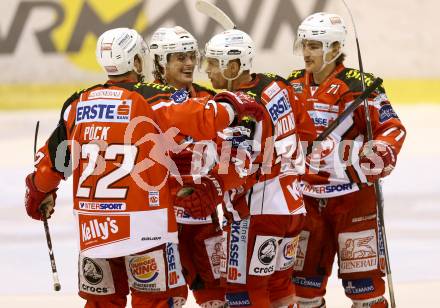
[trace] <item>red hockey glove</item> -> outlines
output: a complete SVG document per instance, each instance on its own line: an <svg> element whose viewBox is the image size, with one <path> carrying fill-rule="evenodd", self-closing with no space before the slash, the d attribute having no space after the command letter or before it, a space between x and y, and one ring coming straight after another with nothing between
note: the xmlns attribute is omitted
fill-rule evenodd
<svg viewBox="0 0 440 308"><path fill-rule="evenodd" d="M237 115L236 118L240 121L248 117L252 118L254 120L259 121L263 119L265 108L245 93L239 91L233 92L226 91L218 94L214 96L213 100L217 102L222 102L230 104L234 109Z"/></svg>
<svg viewBox="0 0 440 308"><path fill-rule="evenodd" d="M176 164L180 175L189 175L191 171L192 158L193 154L192 152L186 149L185 149L180 152L176 154L172 154L171 157L172 159Z"/></svg>
<svg viewBox="0 0 440 308"><path fill-rule="evenodd" d="M195 184L192 176L184 176L182 177L184 184L176 193L175 205L184 209L191 217L198 218L203 218L208 216L215 212L218 204L222 202L223 198L223 186L220 179L215 176L209 174L200 178L200 184Z"/></svg>
<svg viewBox="0 0 440 308"><path fill-rule="evenodd" d="M369 182L373 182L390 174L394 168L396 164L396 154L394 150L391 145L383 141L373 140L371 146L367 143L363 145L359 155L359 163L361 168L363 172L366 176Z"/></svg>
<svg viewBox="0 0 440 308"><path fill-rule="evenodd" d="M192 175L205 174L209 173L211 169L215 166L217 159L218 154L216 148L217 146L214 142L208 143L197 143L193 144L184 150L176 154L173 154L171 157L176 164L178 170L178 174L171 173L171 175L177 177L184 175Z"/></svg>
<svg viewBox="0 0 440 308"><path fill-rule="evenodd" d="M27 214L32 218L38 220L43 220L42 212L46 213L45 214L46 218L50 218L52 213L54 212L55 201L57 196L55 190L49 193L41 192L36 188L33 181L34 173L32 173L27 176L25 181L26 185L25 203Z"/></svg>

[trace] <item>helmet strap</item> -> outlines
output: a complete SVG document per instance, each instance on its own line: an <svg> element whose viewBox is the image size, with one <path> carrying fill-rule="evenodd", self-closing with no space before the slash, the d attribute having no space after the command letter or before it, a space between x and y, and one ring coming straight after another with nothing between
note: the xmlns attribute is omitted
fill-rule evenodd
<svg viewBox="0 0 440 308"><path fill-rule="evenodd" d="M326 60L326 56L329 51L328 47L327 49L326 47L323 54L323 63L320 69L317 73L319 73L323 71L325 67L333 62L342 54L342 50L339 51L332 59L328 61Z"/></svg>

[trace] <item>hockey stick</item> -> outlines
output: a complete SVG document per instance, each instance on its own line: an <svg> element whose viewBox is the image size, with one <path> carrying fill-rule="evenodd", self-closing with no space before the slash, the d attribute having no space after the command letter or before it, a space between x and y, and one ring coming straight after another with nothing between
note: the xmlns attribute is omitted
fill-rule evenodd
<svg viewBox="0 0 440 308"><path fill-rule="evenodd" d="M45 210L44 206L41 210L42 214L45 233L48 248L49 252L49 256L51 265L53 281L53 286L55 291L60 291L61 287L57 271L54 254L53 253L51 238L50 234L49 227L46 216L45 215ZM34 146L34 159L36 155L37 146L37 143L39 127L39 121L37 121L36 128L35 127Z"/></svg>
<svg viewBox="0 0 440 308"><path fill-rule="evenodd" d="M343 112L333 121L331 123L317 138L313 143L309 144L306 151L307 155L311 153L313 149L315 144L322 141L336 129L347 117L349 115L360 105L371 95L371 93L381 85L383 81L381 78L376 78L370 86L364 90L362 94L355 99Z"/></svg>
<svg viewBox="0 0 440 308"><path fill-rule="evenodd" d="M237 28L233 21L219 8L213 4L205 0L198 0L195 5L196 9L203 14L204 14L213 19L218 23L226 30L232 29L236 29Z"/></svg>
<svg viewBox="0 0 440 308"><path fill-rule="evenodd" d="M384 217L384 202L382 188L379 180L374 180L374 187L376 199L376 204L378 215L377 219L378 231L378 246L379 250L383 250L385 260L387 279L391 308L395 308L396 307L390 262L390 261L385 228ZM365 83L363 66L358 36L353 16L351 11L345 0L342 1L350 16L354 31L356 43L359 68L363 90L365 90ZM367 98L364 101L365 116L367 131L367 141L373 141L373 133L369 108ZM379 261L381 261L380 256L379 257Z"/></svg>

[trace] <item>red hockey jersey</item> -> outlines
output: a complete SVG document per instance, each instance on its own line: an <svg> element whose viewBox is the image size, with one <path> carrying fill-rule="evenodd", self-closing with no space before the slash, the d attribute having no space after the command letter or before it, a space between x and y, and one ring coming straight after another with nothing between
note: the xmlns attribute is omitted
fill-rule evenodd
<svg viewBox="0 0 440 308"><path fill-rule="evenodd" d="M311 196L324 198L342 195L358 190L361 185L365 185L367 181L359 165L359 152L362 146L366 141L366 132L365 111L362 104L345 120L338 127L321 145L318 151L309 156L307 160L307 172L304 178L305 187L304 194ZM288 79L296 96L304 103L308 113L316 128L316 137L362 92L362 85L359 71L339 65L327 79L319 85L313 84L313 76L304 70L296 70L291 73ZM382 86L372 93L368 100L374 139L384 141L391 145L397 154L400 150L405 138L405 129L391 105ZM373 82L374 76L370 74L365 74L365 79L367 86Z"/></svg>
<svg viewBox="0 0 440 308"><path fill-rule="evenodd" d="M170 99L169 93L154 84L137 84L128 82L118 84L110 83L95 86L72 95L63 106L58 126L36 156L36 173L34 178L36 187L41 191L50 191L57 187L60 180L73 173L73 189L74 211L76 216L79 246L84 255L96 258L108 258L127 255L148 249L166 242L177 242L177 227L172 207L172 202L167 182L169 174L176 167L168 154L182 150L174 138L179 133L193 137L195 140L214 139L217 135L217 131L224 129L231 121L228 111L221 105L214 107L206 104L207 99L188 100L180 104ZM149 103L146 97L155 102Z"/></svg>

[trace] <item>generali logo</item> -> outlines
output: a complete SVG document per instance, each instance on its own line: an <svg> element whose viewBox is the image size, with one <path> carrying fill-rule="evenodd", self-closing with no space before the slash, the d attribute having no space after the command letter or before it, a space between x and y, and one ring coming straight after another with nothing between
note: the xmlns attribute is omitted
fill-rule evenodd
<svg viewBox="0 0 440 308"><path fill-rule="evenodd" d="M354 233L343 233L339 235L339 240L341 261L340 268L341 273L357 272L373 270L377 269L378 263L378 259L376 235L373 229Z"/></svg>
<svg viewBox="0 0 440 308"><path fill-rule="evenodd" d="M342 250L342 259L356 259L368 257L376 256L376 253L372 247L376 244L372 243L374 236L366 236L368 237L356 238L350 238L345 241L345 246Z"/></svg>
<svg viewBox="0 0 440 308"><path fill-rule="evenodd" d="M100 216L79 214L80 244L80 249L84 250L122 240L130 238L130 215L108 215Z"/></svg>

